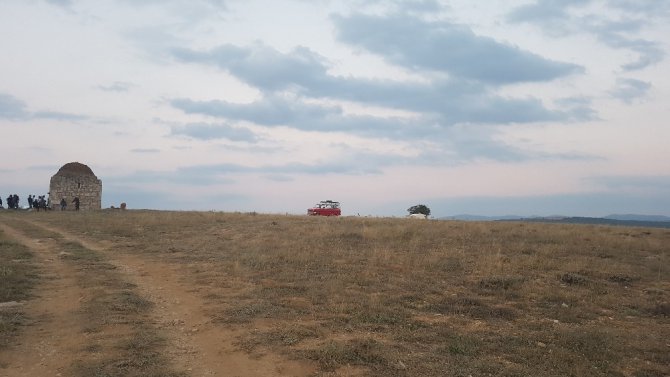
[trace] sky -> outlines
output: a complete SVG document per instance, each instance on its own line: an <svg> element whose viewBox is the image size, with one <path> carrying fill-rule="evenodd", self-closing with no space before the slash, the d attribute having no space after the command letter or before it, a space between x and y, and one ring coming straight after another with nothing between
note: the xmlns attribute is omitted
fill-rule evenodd
<svg viewBox="0 0 670 377"><path fill-rule="evenodd" d="M544 216L554 215L597 216L619 213L670 215L670 0L337 0L1 0L0 15L0 196L47 193L50 177L68 161L87 164L103 183L103 208L126 202L129 208L230 211L301 214L319 200L340 200L344 215L403 216L414 204L426 204L436 218L458 214Z"/></svg>

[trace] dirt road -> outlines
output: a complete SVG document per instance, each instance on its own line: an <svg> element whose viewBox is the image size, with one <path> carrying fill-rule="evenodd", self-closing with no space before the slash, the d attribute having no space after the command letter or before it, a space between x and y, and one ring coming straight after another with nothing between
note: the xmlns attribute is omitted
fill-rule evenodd
<svg viewBox="0 0 670 377"><path fill-rule="evenodd" d="M128 351L128 347L119 344L135 344L139 330L132 323L142 321L142 336L149 332L164 341L151 343L160 347L152 351L152 357L162 355L167 362L161 362L160 368L174 375L199 376L306 376L314 373L317 369L314 365L283 359L280 355L268 354L251 356L235 347L236 338L242 331L211 322L214 308L209 308L200 287L189 284L183 275L187 272L177 264L169 264L150 257L134 255L120 251L112 243L104 244L84 239L55 228L28 221L23 224L38 230L37 237L27 237L17 225L5 221L1 226L5 233L31 249L36 255L44 277L36 292L36 297L25 305L26 311L33 320L33 325L26 328L16 345L0 354L0 360L8 367L0 371L5 376L48 376L69 375L75 371L102 369L132 370L132 364L118 355L120 349ZM111 295L109 287L105 286L110 279L120 280L124 296L140 297L134 300L151 303L145 314L127 310L123 319L97 325L89 323L91 303L98 299L98 294ZM115 275L106 279L98 279L81 266L82 260L69 258L70 253L64 245L81 245L86 253L102 260ZM131 346L130 353L138 350ZM88 369L80 365L89 365Z"/></svg>

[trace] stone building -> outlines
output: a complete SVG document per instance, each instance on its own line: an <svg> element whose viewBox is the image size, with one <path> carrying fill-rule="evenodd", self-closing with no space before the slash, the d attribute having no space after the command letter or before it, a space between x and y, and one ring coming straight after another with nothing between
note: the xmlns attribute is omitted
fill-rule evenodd
<svg viewBox="0 0 670 377"><path fill-rule="evenodd" d="M73 202L74 197L78 197L80 201L80 210L97 210L101 209L102 183L88 166L77 162L73 162L63 165L55 175L51 177L49 195L51 208L55 210L60 210L60 202L63 197L67 203L67 210L74 210L75 206Z"/></svg>

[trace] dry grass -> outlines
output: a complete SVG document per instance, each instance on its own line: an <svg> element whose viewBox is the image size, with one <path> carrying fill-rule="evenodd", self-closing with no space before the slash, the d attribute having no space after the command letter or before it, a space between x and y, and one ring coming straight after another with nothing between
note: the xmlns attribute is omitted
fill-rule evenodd
<svg viewBox="0 0 670 377"><path fill-rule="evenodd" d="M318 363L322 376L353 367L362 369L366 375L477 376L667 376L670 372L670 321L668 317L670 297L670 230L599 226L522 223L477 223L358 218L325 218L201 212L104 211L91 213L25 214L35 220L93 239L113 241L117 250L182 265L184 281L195 285L211 307L212 319L221 326L235 326L249 329L238 341L239 347L253 353L269 350Z"/></svg>
<svg viewBox="0 0 670 377"><path fill-rule="evenodd" d="M32 290L38 279L37 267L34 262L32 253L24 246L9 240L0 229L0 304L5 304L0 309L0 350L11 344L26 321L26 315L20 305L14 306L14 302L19 303L31 297Z"/></svg>

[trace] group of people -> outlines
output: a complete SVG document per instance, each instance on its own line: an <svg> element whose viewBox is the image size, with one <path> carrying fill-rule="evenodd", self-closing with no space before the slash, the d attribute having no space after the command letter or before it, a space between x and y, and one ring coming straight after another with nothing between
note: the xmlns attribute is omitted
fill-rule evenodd
<svg viewBox="0 0 670 377"><path fill-rule="evenodd" d="M29 195L27 200L29 209L34 209L38 211L51 209L50 204L49 198L45 195L36 196L34 195ZM16 194L11 194L6 199L6 204L8 209L20 209L20 197ZM80 208L80 201L79 197L74 197L71 203L73 203L77 212ZM67 202L65 198L62 198L60 202L60 208L62 211L67 209ZM0 196L0 209L3 208L3 204L2 199Z"/></svg>
<svg viewBox="0 0 670 377"><path fill-rule="evenodd" d="M38 212L41 208L45 211L50 208L49 207L49 201L46 197L46 195L42 195L38 197L32 196L29 195L28 201L29 203L29 208L36 209Z"/></svg>
<svg viewBox="0 0 670 377"><path fill-rule="evenodd" d="M20 197L16 194L11 194L13 195L9 195L6 199L6 204L8 209L19 209L19 203ZM4 208L2 206L2 200L0 196L0 208Z"/></svg>

